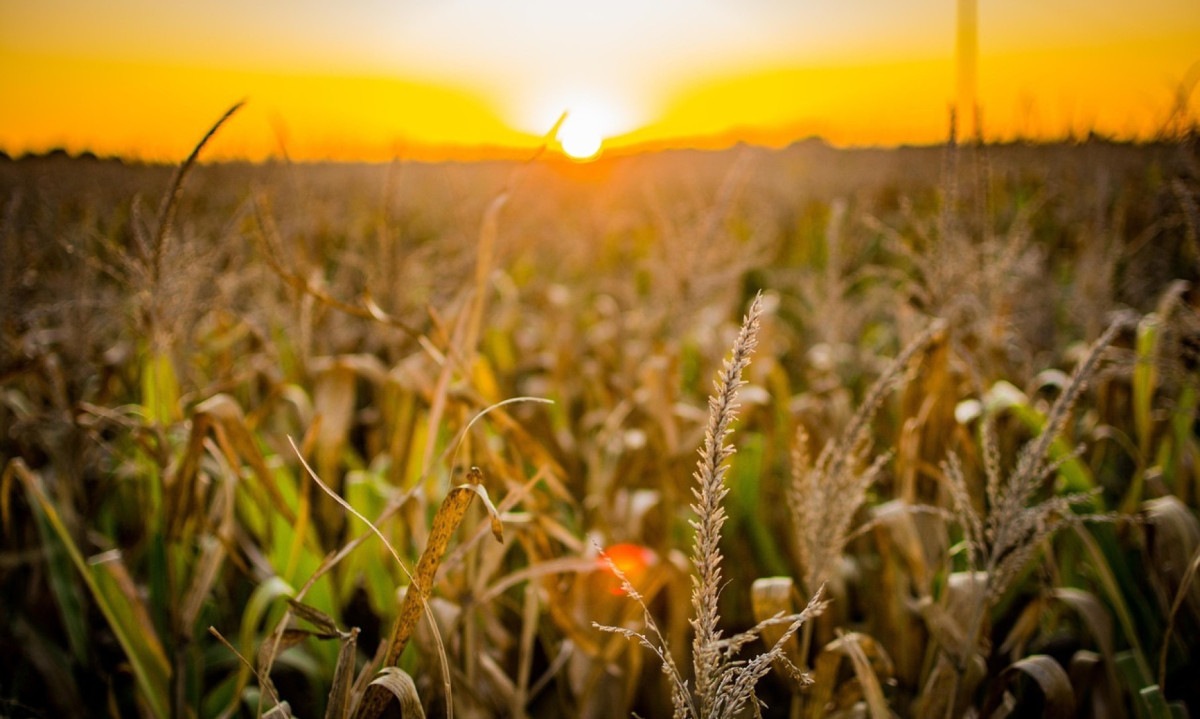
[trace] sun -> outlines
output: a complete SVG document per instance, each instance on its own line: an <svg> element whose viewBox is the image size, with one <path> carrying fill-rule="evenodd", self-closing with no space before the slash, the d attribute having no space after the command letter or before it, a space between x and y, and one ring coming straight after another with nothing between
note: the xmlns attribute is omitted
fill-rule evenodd
<svg viewBox="0 0 1200 719"><path fill-rule="evenodd" d="M598 123L586 114L569 112L558 131L557 138L564 153L569 157L577 161L590 160L599 155L603 144L604 138Z"/></svg>
<svg viewBox="0 0 1200 719"><path fill-rule="evenodd" d="M510 121L513 127L534 137L545 140L550 130L549 142L551 149L576 162L586 162L596 159L610 147L610 143L619 144L622 137L644 124L645 120L633 98L611 88L577 86L572 88L564 87L535 87L515 98Z"/></svg>

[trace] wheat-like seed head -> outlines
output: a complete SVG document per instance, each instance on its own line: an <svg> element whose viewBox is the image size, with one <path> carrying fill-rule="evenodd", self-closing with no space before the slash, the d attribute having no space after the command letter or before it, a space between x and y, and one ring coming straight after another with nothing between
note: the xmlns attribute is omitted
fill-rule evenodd
<svg viewBox="0 0 1200 719"><path fill-rule="evenodd" d="M881 472L891 454L883 454L870 461L871 444L869 431L871 421L891 390L903 381L909 361L928 344L944 325L938 321L918 336L894 359L871 387L859 408L839 438L826 443L814 465L808 462L808 438L803 428L799 428L793 449L792 480L787 497L796 526L797 554L802 565L805 587L810 592L830 579L834 566L843 553L850 534L854 516L866 498L867 491Z"/></svg>
<svg viewBox="0 0 1200 719"><path fill-rule="evenodd" d="M756 346L762 308L762 298L759 294L751 304L733 347L732 354L719 373L709 403L709 415L704 442L694 475L696 483L692 508L697 517L691 523L695 530L692 558L693 566L693 656L697 691L702 712L706 717L718 700L713 681L722 662L717 649L720 641L718 604L722 577L721 564L723 560L719 545L726 514L721 502L729 490L723 481L728 468L726 461L736 450L725 443L738 410L737 393L743 383L742 375Z"/></svg>
<svg viewBox="0 0 1200 719"><path fill-rule="evenodd" d="M967 635L967 642L977 642L985 607L999 598L1047 539L1064 526L1091 520L1105 520L1105 516L1079 514L1076 510L1092 501L1098 491L1056 495L1035 503L1030 501L1063 464L1075 458L1079 450L1051 460L1050 451L1054 441L1064 427L1074 406L1097 367L1106 348L1124 325L1124 320L1117 320L1095 342L1049 411L1041 432L1020 451L1016 465L1006 477L1002 474L993 418L986 414L981 427L987 503L986 517L980 517L973 507L961 462L953 452L941 465L958 520L962 527L972 567L983 569L986 577L986 591L982 593Z"/></svg>
<svg viewBox="0 0 1200 719"><path fill-rule="evenodd" d="M645 633L618 627L595 625L599 630L618 633L637 641L655 653L661 661L664 673L669 677L674 715L678 719L721 719L737 716L754 697L755 686L776 661L785 659L784 646L806 620L820 613L825 605L819 589L803 611L795 614L772 617L745 632L723 639L718 628L723 556L719 545L726 514L721 502L728 492L724 479L733 447L725 443L738 410L737 393L743 383L742 374L752 355L763 309L761 294L751 304L729 357L718 374L713 395L709 401L709 415L704 442L696 468L693 510L697 516L691 523L695 531L693 543L692 605L694 693L673 660L664 638L637 591L616 566L610 562L626 593L641 605L647 629ZM788 625L778 640L765 652L746 661L738 658L741 651L760 636L764 628L781 624Z"/></svg>

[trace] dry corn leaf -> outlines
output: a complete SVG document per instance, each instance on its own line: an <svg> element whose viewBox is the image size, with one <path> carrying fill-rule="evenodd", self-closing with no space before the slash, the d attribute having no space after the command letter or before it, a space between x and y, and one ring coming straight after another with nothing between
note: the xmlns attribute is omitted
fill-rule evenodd
<svg viewBox="0 0 1200 719"><path fill-rule="evenodd" d="M1151 535L1150 550L1150 560L1151 575L1162 594L1162 599L1165 605L1180 594L1188 609L1200 619L1200 583L1193 582L1189 585L1183 581L1195 553L1200 550L1200 523L1185 504L1172 494L1143 502L1142 509L1154 530Z"/></svg>
<svg viewBox="0 0 1200 719"><path fill-rule="evenodd" d="M813 719L824 716L838 686L839 671L842 659L848 659L858 681L858 689L866 703L872 719L888 719L890 715L879 678L880 671L890 680L892 673L892 662L882 647L872 637L854 632L844 634L824 647L815 662L814 683L811 689L808 716Z"/></svg>
<svg viewBox="0 0 1200 719"><path fill-rule="evenodd" d="M311 630L292 628L285 628L275 636L270 637L261 644L259 655L259 667L267 666L262 658L272 655L277 655L300 644L315 634Z"/></svg>
<svg viewBox="0 0 1200 719"><path fill-rule="evenodd" d="M1014 661L1024 655L1025 648L1037 633L1043 616L1047 609L1047 602L1045 598L1039 597L1028 603L1018 616L998 650L1002 654L1010 654L1010 659Z"/></svg>
<svg viewBox="0 0 1200 719"><path fill-rule="evenodd" d="M320 632L329 635L336 635L341 633L335 621L322 611L287 596L286 600L293 613L298 617L308 622Z"/></svg>
<svg viewBox="0 0 1200 719"><path fill-rule="evenodd" d="M1051 590L1051 596L1072 608L1080 615L1100 650L1102 656L1114 682L1116 678L1115 671L1116 663L1114 643L1114 633L1112 617L1107 609L1095 595L1084 590L1068 587L1060 587Z"/></svg>
<svg viewBox="0 0 1200 719"><path fill-rule="evenodd" d="M519 643L518 665L512 709L515 717L522 718L526 716L525 709L531 697L530 684L536 634L539 627L540 605L540 592L535 583L528 583L523 594L522 619Z"/></svg>
<svg viewBox="0 0 1200 719"><path fill-rule="evenodd" d="M983 712L983 716L1003 718L1009 714L995 712L1005 701L1008 686L1019 680L1020 675L1028 676L1036 682L1044 698L1043 712L1042 716L1048 719L1069 719L1075 715L1074 693L1067 673L1057 661L1046 655L1031 655L1012 664L1003 671L991 690L991 694Z"/></svg>
<svg viewBox="0 0 1200 719"><path fill-rule="evenodd" d="M931 636L944 651L960 663L965 658L967 646L965 631L946 610L943 606L928 597L924 597L913 604L914 609L924 621Z"/></svg>
<svg viewBox="0 0 1200 719"><path fill-rule="evenodd" d="M1181 581L1180 587L1176 594L1171 606L1160 652L1158 674L1160 687L1165 687L1167 660L1168 652L1171 645L1170 636L1173 632L1177 614L1188 592L1196 586L1195 579L1197 573L1200 569L1200 548L1197 548Z"/></svg>
<svg viewBox="0 0 1200 719"><path fill-rule="evenodd" d="M926 596L934 591L933 568L944 566L947 545L945 521L941 516L900 500L894 500L874 508L869 522L880 559L877 569L866 575L867 586L863 590L879 598L874 603L872 632L877 636L887 638L889 652L896 665L897 679L910 687L918 682L925 665L929 635L923 623L913 621L910 602L912 596Z"/></svg>
<svg viewBox="0 0 1200 719"><path fill-rule="evenodd" d="M751 599L753 615L756 623L762 623L774 617L798 613L805 605L791 577L770 577L754 580L751 590ZM792 634L783 645L784 654L794 667L804 667L807 663L805 657L800 656L800 644L796 635ZM771 623L763 626L760 635L763 642L767 647L773 647L789 628L786 624ZM794 672L777 662L774 667L783 676L792 677Z"/></svg>
<svg viewBox="0 0 1200 719"><path fill-rule="evenodd" d="M404 649L428 600L436 574L452 535L466 514L472 497L477 494L486 497L482 487L482 473L476 466L468 471L468 482L450 490L434 518L427 543L414 574L412 583L405 595L389 641L383 664L385 668L394 666ZM387 703L387 695L381 691L368 689L358 713L363 719L375 719ZM492 514L492 531L502 542L502 531L498 531L499 517L489 500L488 505Z"/></svg>
<svg viewBox="0 0 1200 719"><path fill-rule="evenodd" d="M316 439L316 465L318 474L326 478L333 478L342 455L342 451L351 428L356 397L356 373L348 363L339 358L320 370L316 378L313 393L313 405L316 415L320 417L320 425Z"/></svg>
<svg viewBox="0 0 1200 719"><path fill-rule="evenodd" d="M1067 670L1071 684L1074 690L1077 709L1080 715L1100 719L1106 719L1123 715L1114 708L1120 706L1120 688L1114 669L1103 665L1109 664L1101 654L1087 650L1078 650L1072 656ZM1104 669L1108 670L1107 676Z"/></svg>
<svg viewBox="0 0 1200 719"><path fill-rule="evenodd" d="M351 691L354 680L354 674L358 634L359 630L355 627L342 635L337 662L335 666L332 685L330 689L327 710L325 715L326 719L349 719L352 709L352 700Z"/></svg>
<svg viewBox="0 0 1200 719"><path fill-rule="evenodd" d="M919 694L912 706L912 717L943 717L952 716L950 712L957 692L959 673L953 662L946 653L938 653L933 668L927 676Z"/></svg>
<svg viewBox="0 0 1200 719"><path fill-rule="evenodd" d="M384 695L389 700L392 695L399 701L401 708L401 716L405 719L424 719L425 715L414 683L410 675L398 667L389 666L380 671L379 676L370 683L370 687L380 687L390 693Z"/></svg>
<svg viewBox="0 0 1200 719"><path fill-rule="evenodd" d="M931 592L931 574L923 543L913 515L914 506L900 500L894 500L874 507L871 511L878 541L880 545L896 552L903 558L909 569L918 594L925 595Z"/></svg>
<svg viewBox="0 0 1200 719"><path fill-rule="evenodd" d="M262 719L290 719L294 716L287 701L279 702L269 710L262 714Z"/></svg>
<svg viewBox="0 0 1200 719"><path fill-rule="evenodd" d="M882 671L886 679L891 679L893 672L890 658L879 643L869 636L857 633L850 633L841 638L843 650L850 659L863 691L872 719L888 719L890 715L878 674Z"/></svg>
<svg viewBox="0 0 1200 719"><path fill-rule="evenodd" d="M484 680L481 684L485 685L474 692L476 696L486 697L498 707L514 707L517 695L517 690L514 680L489 652L481 652L477 655Z"/></svg>
<svg viewBox="0 0 1200 719"><path fill-rule="evenodd" d="M197 485L197 477L210 431L216 437L217 443L230 466L236 468L244 463L250 466L261 489L265 490L274 506L290 523L295 521L294 513L283 498L274 477L260 451L253 433L239 404L229 395L217 394L196 405L192 412L192 427L184 454L167 476L167 515L174 532L179 532L184 522L197 515L193 508L200 495Z"/></svg>
<svg viewBox="0 0 1200 719"><path fill-rule="evenodd" d="M179 620L179 628L188 638L192 636L194 626L204 602L208 597L226 557L226 549L223 543L211 535L205 535L199 538L200 554L192 571L192 580L183 598Z"/></svg>

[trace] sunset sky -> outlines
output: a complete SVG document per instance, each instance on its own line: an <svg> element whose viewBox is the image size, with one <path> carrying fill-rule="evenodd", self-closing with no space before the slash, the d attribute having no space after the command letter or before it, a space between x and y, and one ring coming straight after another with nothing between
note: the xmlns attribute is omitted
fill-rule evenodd
<svg viewBox="0 0 1200 719"><path fill-rule="evenodd" d="M740 140L776 145L817 134L838 145L929 143L945 140L955 89L956 0L844 0L835 3L792 0L508 0L348 0L339 4L313 0L187 0L183 2L43 0L0 3L0 148L12 155L58 147L158 160L179 160L224 110L243 97L249 101L214 141L208 157L260 159L285 153L295 159L387 159L393 157L470 157L487 148L532 148L564 109L570 113L562 130L603 135L606 150L643 144L719 146ZM1192 118L1200 116L1200 2L1196 0L979 0L977 97L987 138L1056 138L1093 131L1124 138L1149 138L1162 127L1183 88Z"/></svg>

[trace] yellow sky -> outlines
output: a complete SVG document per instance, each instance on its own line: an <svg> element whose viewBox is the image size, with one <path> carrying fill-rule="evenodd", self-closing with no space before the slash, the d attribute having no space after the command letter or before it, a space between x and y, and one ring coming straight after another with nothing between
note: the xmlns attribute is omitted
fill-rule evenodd
<svg viewBox="0 0 1200 719"><path fill-rule="evenodd" d="M816 134L839 144L927 143L944 140L955 86L955 0L845 0L835 3L789 0L609 0L603 3L574 0L351 0L339 4L306 0L180 2L44 0L0 3L0 148L11 154L54 147L168 160L181 158L223 110L242 97L250 102L217 137L208 156L260 158L285 151L293 158L384 159L394 156L463 156L463 147L531 148L565 108L571 122L591 122L612 147L637 143L718 145L740 140L778 144ZM1122 137L1149 137L1163 125L1179 90L1200 81L1200 4L1195 0L1010 0L1004 3L980 0L978 94L988 137L1055 137L1092 130ZM1200 89L1187 97L1192 117L1200 117Z"/></svg>

